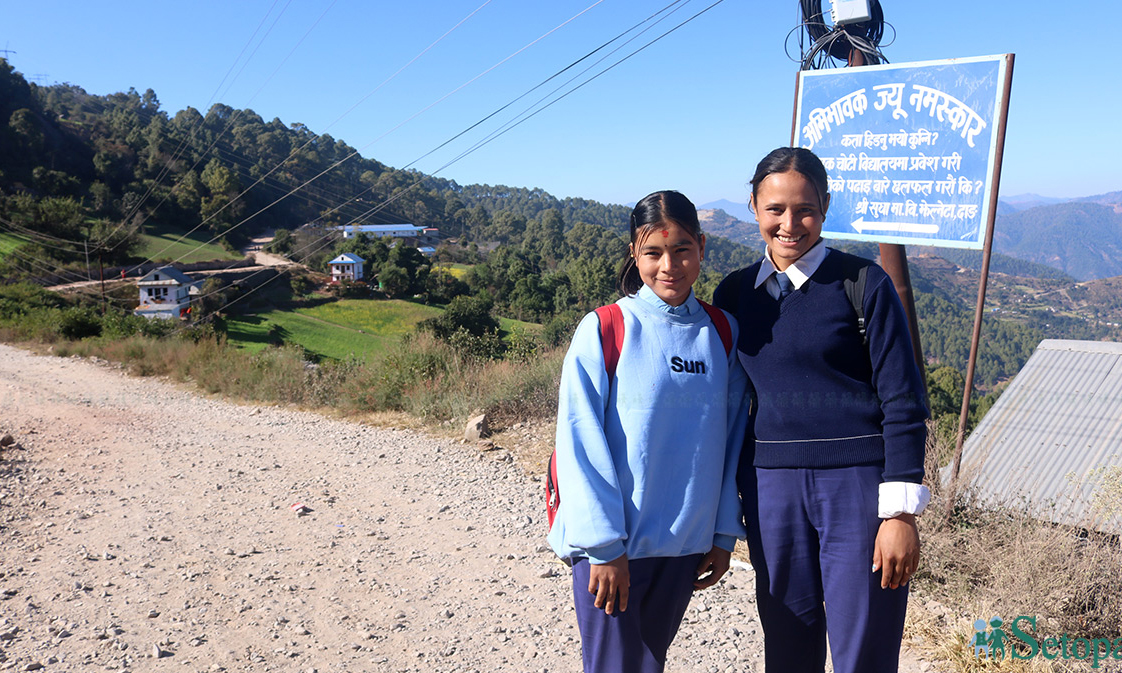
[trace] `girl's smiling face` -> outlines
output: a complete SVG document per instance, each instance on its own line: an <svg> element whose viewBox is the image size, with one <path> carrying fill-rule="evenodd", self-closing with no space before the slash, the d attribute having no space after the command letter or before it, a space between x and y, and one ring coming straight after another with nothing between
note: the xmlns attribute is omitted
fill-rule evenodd
<svg viewBox="0 0 1122 673"><path fill-rule="evenodd" d="M822 201L815 186L799 172L791 171L771 173L759 183L752 201L752 207L757 217L761 235L766 243L773 263L782 272L809 250L819 240L829 201L829 194Z"/></svg>
<svg viewBox="0 0 1122 673"><path fill-rule="evenodd" d="M643 283L652 289L658 297L671 306L681 305L688 297L692 286L699 276L701 263L704 256L704 235L695 240L686 229L673 222L663 222L648 228L646 235L630 246L630 250Z"/></svg>

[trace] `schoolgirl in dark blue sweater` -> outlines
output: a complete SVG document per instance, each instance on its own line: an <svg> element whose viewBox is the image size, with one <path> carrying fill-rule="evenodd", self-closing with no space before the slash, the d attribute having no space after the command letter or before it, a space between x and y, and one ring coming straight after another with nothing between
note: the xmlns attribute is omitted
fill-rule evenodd
<svg viewBox="0 0 1122 673"><path fill-rule="evenodd" d="M764 259L727 277L715 292L714 303L736 316L741 326L737 350L755 393L756 404L750 424L755 444L745 447L738 478L746 520L751 560L757 575L758 608L764 630L766 670L794 673L822 672L825 666L827 633L836 673L896 671L907 602L907 585L919 562L919 539L914 520L930 498L922 482L927 413L921 376L913 358L906 318L892 283L876 264L868 268L863 305L867 328L867 345L857 327L857 316L845 291L846 270L861 262L824 246L820 235L829 205L827 173L818 157L803 148L779 148L761 161L752 180L751 204L767 247Z"/></svg>

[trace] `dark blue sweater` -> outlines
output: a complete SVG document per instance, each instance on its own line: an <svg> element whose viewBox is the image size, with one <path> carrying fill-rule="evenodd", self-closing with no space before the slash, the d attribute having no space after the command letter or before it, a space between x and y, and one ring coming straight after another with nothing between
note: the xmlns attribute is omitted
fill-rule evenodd
<svg viewBox="0 0 1122 673"><path fill-rule="evenodd" d="M755 391L756 404L751 425L755 435L754 465L758 467L838 467L883 462L883 481L922 482L927 412L923 402L925 389L913 357L905 313L891 281L878 265L869 268L863 302L869 343L866 348L858 332L857 318L844 289L845 257L854 258L832 249L807 283L779 302L771 297L764 286L753 288L761 263L731 273L716 290L713 303L735 315L740 324L738 353Z"/></svg>

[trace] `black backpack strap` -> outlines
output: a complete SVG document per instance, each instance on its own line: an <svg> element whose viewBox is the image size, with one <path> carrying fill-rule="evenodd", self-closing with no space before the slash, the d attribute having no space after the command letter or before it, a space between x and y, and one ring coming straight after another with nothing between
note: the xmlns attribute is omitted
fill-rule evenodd
<svg viewBox="0 0 1122 673"><path fill-rule="evenodd" d="M858 329L861 336L863 345L868 346L868 339L863 305L869 262L855 256L843 255L842 259L845 270L843 283L846 295L857 316Z"/></svg>

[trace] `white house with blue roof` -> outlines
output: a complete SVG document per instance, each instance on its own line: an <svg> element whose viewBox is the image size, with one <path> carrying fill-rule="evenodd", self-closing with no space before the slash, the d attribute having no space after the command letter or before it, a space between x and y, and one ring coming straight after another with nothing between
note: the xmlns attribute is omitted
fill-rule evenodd
<svg viewBox="0 0 1122 673"><path fill-rule="evenodd" d="M341 254L329 262L330 269L333 283L338 283L344 280L356 281L361 280L364 276L364 266L365 260L354 253L347 252Z"/></svg>
<svg viewBox="0 0 1122 673"><path fill-rule="evenodd" d="M198 293L202 281L195 281L174 267L166 266L148 272L137 283L139 294L139 306L133 311L137 315L149 318L160 318L167 319L186 318L189 312L191 296Z"/></svg>

